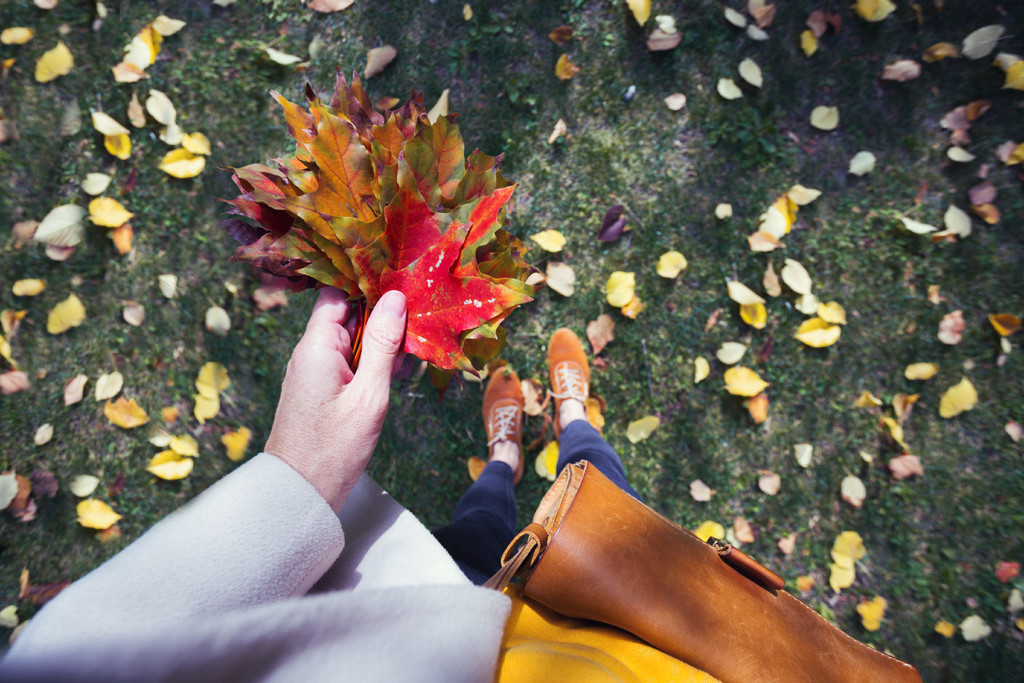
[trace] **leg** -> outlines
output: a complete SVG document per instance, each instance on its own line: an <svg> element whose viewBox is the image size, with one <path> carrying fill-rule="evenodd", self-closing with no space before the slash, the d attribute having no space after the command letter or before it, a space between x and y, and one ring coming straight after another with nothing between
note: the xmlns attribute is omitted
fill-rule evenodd
<svg viewBox="0 0 1024 683"><path fill-rule="evenodd" d="M517 532L517 510L514 487L522 476L521 431L523 400L518 376L506 366L493 374L484 393L483 412L491 461L459 501L450 524L434 532L435 536L471 580L479 586L500 569L500 557Z"/></svg>
<svg viewBox="0 0 1024 683"><path fill-rule="evenodd" d="M585 418L583 406L577 401L565 400L559 408L559 416L562 427L559 443L560 447L559 458L557 466L559 473L565 465L583 460L587 460L598 468L601 473L627 493L639 500L640 496L627 482L625 469L618 455Z"/></svg>

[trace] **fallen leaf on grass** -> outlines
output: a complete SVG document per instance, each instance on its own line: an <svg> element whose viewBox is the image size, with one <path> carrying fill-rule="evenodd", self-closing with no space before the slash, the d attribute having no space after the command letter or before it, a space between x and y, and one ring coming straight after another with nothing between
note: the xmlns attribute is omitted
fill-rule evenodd
<svg viewBox="0 0 1024 683"><path fill-rule="evenodd" d="M69 73L74 64L73 56L63 41L58 41L57 45L43 54L36 63L35 70L35 80L40 83L46 83Z"/></svg>
<svg viewBox="0 0 1024 683"><path fill-rule="evenodd" d="M106 197L98 197L90 201L88 209L90 219L95 225L112 228L118 228L132 218L135 214L127 210L121 203L114 199Z"/></svg>
<svg viewBox="0 0 1024 683"><path fill-rule="evenodd" d="M693 531L696 536L705 542L710 538L722 539L725 535L725 529L721 524L711 520L707 520L702 523Z"/></svg>
<svg viewBox="0 0 1024 683"><path fill-rule="evenodd" d="M944 316L940 322L938 330L938 336L939 340L948 345L955 345L960 343L962 339L962 333L965 328L965 322L963 318L962 311L958 309Z"/></svg>
<svg viewBox="0 0 1024 683"><path fill-rule="evenodd" d="M803 443L794 445L794 454L798 464L804 468L808 468L812 464L813 448L812 444Z"/></svg>
<svg viewBox="0 0 1024 683"><path fill-rule="evenodd" d="M194 395L195 402L194 415L201 425L218 415L220 407L219 398L219 393L227 389L231 383L226 370L220 363L208 362L201 368L195 384L198 394Z"/></svg>
<svg viewBox="0 0 1024 683"><path fill-rule="evenodd" d="M997 580L1001 583L1008 583L1014 579L1020 574L1021 566L1020 562L1006 561L1000 561L996 564L995 573Z"/></svg>
<svg viewBox="0 0 1024 683"><path fill-rule="evenodd" d="M186 457L198 457L199 453L198 446L198 442L190 435L186 434L179 436L171 436L168 442L169 448L179 455Z"/></svg>
<svg viewBox="0 0 1024 683"><path fill-rule="evenodd" d="M11 288L12 292L15 296L28 297L36 296L45 290L46 284L44 280L38 279L24 279L15 281Z"/></svg>
<svg viewBox="0 0 1024 683"><path fill-rule="evenodd" d="M823 348L836 344L841 334L841 328L828 322L819 316L806 321L800 325L794 337L806 345L815 348Z"/></svg>
<svg viewBox="0 0 1024 683"><path fill-rule="evenodd" d="M987 204L972 204L970 208L973 213L990 225L993 225L999 222L1001 215L999 209L994 205L989 203Z"/></svg>
<svg viewBox="0 0 1024 683"><path fill-rule="evenodd" d="M1011 335L1022 328L1022 320L1013 314L988 314L988 320L999 336L1004 337Z"/></svg>
<svg viewBox="0 0 1024 683"><path fill-rule="evenodd" d="M644 440L649 437L651 433L660 426L661 420L656 416L645 416L629 423L626 432L627 439L634 444Z"/></svg>
<svg viewBox="0 0 1024 683"><path fill-rule="evenodd" d="M878 631L887 606L887 601L879 596L877 596L870 601L862 602L857 606L857 612L861 616L862 624L867 631Z"/></svg>
<svg viewBox="0 0 1024 683"><path fill-rule="evenodd" d="M694 360L694 384L700 383L703 380L710 374L710 365L706 359L702 357L699 357Z"/></svg>
<svg viewBox="0 0 1024 683"><path fill-rule="evenodd" d="M554 481L557 475L556 471L559 454L559 446L557 441L552 441L545 445L544 449L539 453L535 460L535 470L540 477L550 481Z"/></svg>
<svg viewBox="0 0 1024 683"><path fill-rule="evenodd" d="M79 374L66 383L64 389L64 405L69 406L79 402L83 399L84 393L84 388L88 380L87 376L83 374Z"/></svg>
<svg viewBox="0 0 1024 683"><path fill-rule="evenodd" d="M78 503L76 510L79 524L85 527L101 530L109 528L123 517L111 509L109 505L102 501L95 499L86 499Z"/></svg>
<svg viewBox="0 0 1024 683"><path fill-rule="evenodd" d="M817 106L812 111L810 118L811 125L819 130L830 131L834 130L839 125L839 112L837 107Z"/></svg>
<svg viewBox="0 0 1024 683"><path fill-rule="evenodd" d="M103 373L97 378L95 390L95 400L100 401L112 398L123 388L123 376L118 370L111 373Z"/></svg>
<svg viewBox="0 0 1024 683"><path fill-rule="evenodd" d="M548 36L550 40L561 46L563 46L571 40L574 31L572 27L566 25L562 25L551 31Z"/></svg>
<svg viewBox="0 0 1024 683"><path fill-rule="evenodd" d="M854 475L848 475L841 481L841 495L843 500L855 507L860 508L867 494L865 485L861 479Z"/></svg>
<svg viewBox="0 0 1024 683"><path fill-rule="evenodd" d="M40 446L44 445L52 439L54 431L53 425L49 423L45 423L36 430L33 441L34 441L35 445Z"/></svg>
<svg viewBox="0 0 1024 683"><path fill-rule="evenodd" d="M878 22L883 20L895 11L896 7L891 0L857 0L853 7L856 14L862 18L870 22Z"/></svg>
<svg viewBox="0 0 1024 683"><path fill-rule="evenodd" d="M947 149L947 157L954 162L963 163L967 163L973 161L976 157L975 155L958 146L955 145Z"/></svg>
<svg viewBox="0 0 1024 683"><path fill-rule="evenodd" d="M562 54L556 62L555 71L556 77L560 80L566 81L572 79L576 73L580 71L579 67L571 61L567 54Z"/></svg>
<svg viewBox="0 0 1024 683"><path fill-rule="evenodd" d="M724 342L720 347L716 353L718 360L727 365L736 365L749 348L745 345L737 342Z"/></svg>
<svg viewBox="0 0 1024 683"><path fill-rule="evenodd" d="M73 495L81 498L85 498L92 494L97 488L99 483L99 479L92 475L76 475L69 484L69 489Z"/></svg>
<svg viewBox="0 0 1024 683"><path fill-rule="evenodd" d="M566 239L561 232L553 229L549 229L530 236L530 239L537 243L546 251L556 253L562 250L566 243Z"/></svg>
<svg viewBox="0 0 1024 683"><path fill-rule="evenodd" d="M736 540L743 544L753 543L756 539L753 527L749 521L742 517L735 517L733 525L733 533Z"/></svg>
<svg viewBox="0 0 1024 683"><path fill-rule="evenodd" d="M49 312L47 320L47 331L51 334L59 334L78 326L84 321L86 312L82 303L75 294L71 293L68 298L58 304Z"/></svg>
<svg viewBox="0 0 1024 683"><path fill-rule="evenodd" d="M732 280L727 282L727 289L730 299L741 305L764 304L766 300L757 294L737 280Z"/></svg>
<svg viewBox="0 0 1024 683"><path fill-rule="evenodd" d="M681 93L674 93L664 98L664 101L667 107L672 111L679 111L685 107L687 100L686 95Z"/></svg>
<svg viewBox="0 0 1024 683"><path fill-rule="evenodd" d="M592 346L594 356L598 355L610 342L614 340L614 330L615 326L614 319L610 316L606 314L600 314L595 320L588 323L586 330L586 335Z"/></svg>
<svg viewBox="0 0 1024 683"><path fill-rule="evenodd" d="M746 58L739 64L738 69L741 78L749 84L758 88L762 87L763 83L763 76L760 68L753 59Z"/></svg>
<svg viewBox="0 0 1024 683"><path fill-rule="evenodd" d="M904 374L905 378L911 380L927 380L934 376L938 371L938 367L935 363L922 362L910 364L906 368Z"/></svg>
<svg viewBox="0 0 1024 683"><path fill-rule="evenodd" d="M477 481L480 475L486 467L487 462L476 456L471 456L467 461L467 471L472 481Z"/></svg>
<svg viewBox="0 0 1024 683"><path fill-rule="evenodd" d="M964 377L961 382L947 390L941 397L939 411L940 416L947 419L972 409L977 404L978 396L976 389L969 379Z"/></svg>
<svg viewBox="0 0 1024 683"><path fill-rule="evenodd" d="M286 293L282 290L272 291L261 287L254 290L252 296L255 307L260 311L265 311L280 307L288 307L288 301Z"/></svg>
<svg viewBox="0 0 1024 683"><path fill-rule="evenodd" d="M196 177L204 170L206 161L204 155L197 155L184 148L179 148L167 153L162 159L158 168L174 178L185 179Z"/></svg>
<svg viewBox="0 0 1024 683"><path fill-rule="evenodd" d="M797 590L801 592L808 592L812 590L815 584L815 577L808 575L797 576L796 583Z"/></svg>
<svg viewBox="0 0 1024 683"><path fill-rule="evenodd" d="M800 45L802 50L808 58L817 52L819 45L818 39L811 30L803 30L800 35Z"/></svg>
<svg viewBox="0 0 1024 683"><path fill-rule="evenodd" d="M745 28L748 22L745 16L733 8L725 7L724 10L724 16L729 23L738 28Z"/></svg>
<svg viewBox="0 0 1024 683"><path fill-rule="evenodd" d="M999 39L1006 30L1002 25L989 25L976 30L967 35L964 40L961 51L964 57L974 60L982 58L990 54L994 49Z"/></svg>
<svg viewBox="0 0 1024 683"><path fill-rule="evenodd" d="M651 0L626 0L627 5L631 11L635 19L639 25L643 26L649 18L651 9Z"/></svg>
<svg viewBox="0 0 1024 683"><path fill-rule="evenodd" d="M862 539L856 531L843 531L835 540L830 554L833 560L831 567L830 584L834 591L838 593L843 589L853 585L855 578L855 562L865 556L866 552Z"/></svg>
<svg viewBox="0 0 1024 683"><path fill-rule="evenodd" d="M650 51L665 51L673 49L678 46L683 36L677 31L666 31L659 27L653 30L647 39L647 46Z"/></svg>
<svg viewBox="0 0 1024 683"><path fill-rule="evenodd" d="M765 305L761 303L754 303L756 304L740 305L740 317L746 323L756 329L764 329L767 322L767 313Z"/></svg>
<svg viewBox="0 0 1024 683"><path fill-rule="evenodd" d="M881 78L884 80L890 80L899 82L903 82L914 79L920 76L921 72L921 65L912 60L899 60L891 64L885 65Z"/></svg>
<svg viewBox="0 0 1024 683"><path fill-rule="evenodd" d="M780 551L785 555L790 555L794 552L797 535L795 532L778 539L777 544L776 544Z"/></svg>
<svg viewBox="0 0 1024 683"><path fill-rule="evenodd" d="M962 621L959 628L965 641L974 642L988 637L992 633L992 629L979 615L970 615Z"/></svg>
<svg viewBox="0 0 1024 683"><path fill-rule="evenodd" d="M88 194L94 196L98 195L104 192L112 181L112 177L104 173L92 172L87 174L85 178L80 185L82 190Z"/></svg>
<svg viewBox="0 0 1024 683"><path fill-rule="evenodd" d="M151 473L164 480L180 480L187 476L193 469L194 463L192 458L182 456L172 450L166 450L159 453L151 459L146 468Z"/></svg>
<svg viewBox="0 0 1024 683"><path fill-rule="evenodd" d="M354 4L355 0L312 0L309 5L310 9L323 13L330 13L342 10L347 8Z"/></svg>
<svg viewBox="0 0 1024 683"><path fill-rule="evenodd" d="M64 247L73 247L81 242L84 234L84 227L83 220L87 214L83 208L73 204L68 204L53 208L36 227L33 238L37 242Z"/></svg>
<svg viewBox="0 0 1024 683"><path fill-rule="evenodd" d="M621 236L625 229L627 221L624 215L625 209L623 205L617 204L609 208L604 217L597 236L598 240L604 242L611 242L616 240Z"/></svg>
<svg viewBox="0 0 1024 683"><path fill-rule="evenodd" d="M17 475L12 472L0 474L0 510L4 510L8 508L14 500L18 494L19 486Z"/></svg>
<svg viewBox="0 0 1024 683"><path fill-rule="evenodd" d="M759 425L764 423L768 417L768 410L770 403L766 393L762 392L751 398L746 402L748 411L754 423Z"/></svg>
<svg viewBox="0 0 1024 683"><path fill-rule="evenodd" d="M547 140L548 144L552 144L563 136L567 134L568 130L567 125L564 119L558 118L552 131Z"/></svg>
<svg viewBox="0 0 1024 683"><path fill-rule="evenodd" d="M812 281L806 269L798 262L792 259L786 259L780 274L782 281L794 291L799 294L810 294L812 287Z"/></svg>
<svg viewBox="0 0 1024 683"><path fill-rule="evenodd" d="M1008 421L1004 428L1009 437L1016 443L1020 441L1024 436L1024 427L1019 423L1015 421Z"/></svg>
<svg viewBox="0 0 1024 683"><path fill-rule="evenodd" d="M874 168L877 160L875 155L869 151L860 151L850 161L848 171L851 174L861 176L871 172Z"/></svg>
<svg viewBox="0 0 1024 683"><path fill-rule="evenodd" d="M760 393L770 385L765 381L752 370L745 367L733 367L726 370L724 377L727 392L731 394L746 397L754 397Z"/></svg>
<svg viewBox="0 0 1024 683"><path fill-rule="evenodd" d="M739 99L743 97L743 93L733 79L729 78L720 78L717 84L717 91L724 99L731 100Z"/></svg>
<svg viewBox="0 0 1024 683"><path fill-rule="evenodd" d="M116 426L126 429L132 429L148 422L149 418L145 411L138 405L134 399L128 400L121 396L117 401L112 401L108 400L104 408L104 414L110 422Z"/></svg>
<svg viewBox="0 0 1024 683"><path fill-rule="evenodd" d="M758 488L768 495L776 495L780 489L781 483L781 477L776 473L768 471L761 471L758 481Z"/></svg>
<svg viewBox="0 0 1024 683"><path fill-rule="evenodd" d="M549 288L565 297L570 297L575 293L576 275L574 269L566 263L549 261L546 268L545 280Z"/></svg>
<svg viewBox="0 0 1024 683"><path fill-rule="evenodd" d="M158 286L162 295L166 298L171 299L175 297L177 292L177 285L178 279L176 275L172 274L162 274L158 276Z"/></svg>
<svg viewBox="0 0 1024 683"><path fill-rule="evenodd" d="M705 502L709 501L716 491L707 486L702 480L696 479L691 482L689 486L690 494L693 499L698 502Z"/></svg>
<svg viewBox="0 0 1024 683"><path fill-rule="evenodd" d="M674 279L688 266L687 261L681 253L673 250L662 254L658 261L656 270L659 276L669 279Z"/></svg>
<svg viewBox="0 0 1024 683"><path fill-rule="evenodd" d="M206 329L220 336L224 336L230 331L231 325L231 320L226 311L221 306L212 306L206 311L205 318L205 325Z"/></svg>
<svg viewBox="0 0 1024 683"><path fill-rule="evenodd" d="M952 44L947 42L939 42L928 47L922 55L922 60L928 63L933 63L949 57L960 57L958 49Z"/></svg>
<svg viewBox="0 0 1024 683"><path fill-rule="evenodd" d="M520 385L524 400L524 413L531 416L538 416L544 411L549 402L548 393L545 387L538 380L530 378L521 380Z"/></svg>
<svg viewBox="0 0 1024 683"><path fill-rule="evenodd" d="M924 471L918 456L910 454L905 454L892 458L889 462L889 470L894 479L901 480L914 476L924 476Z"/></svg>
<svg viewBox="0 0 1024 683"><path fill-rule="evenodd" d="M628 305L635 295L635 276L633 272L616 271L611 274L608 279L606 285L606 297L609 304L617 308Z"/></svg>
<svg viewBox="0 0 1024 683"><path fill-rule="evenodd" d="M27 389L30 385L27 374L22 371L12 370L0 374L0 394L7 396Z"/></svg>
<svg viewBox="0 0 1024 683"><path fill-rule="evenodd" d="M122 312L122 316L125 322L136 327L141 326L145 318L145 310L143 306L135 302L127 302Z"/></svg>

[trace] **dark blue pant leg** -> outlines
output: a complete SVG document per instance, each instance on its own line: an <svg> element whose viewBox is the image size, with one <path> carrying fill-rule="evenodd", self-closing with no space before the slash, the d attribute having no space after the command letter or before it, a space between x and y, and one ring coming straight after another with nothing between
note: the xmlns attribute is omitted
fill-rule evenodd
<svg viewBox="0 0 1024 683"><path fill-rule="evenodd" d="M571 423L562 430L559 442L560 448L557 471L561 472L566 465L585 459L597 467L599 471L620 488L640 501L640 495L628 484L624 467L618 455L601 436L594 427L584 420L578 420Z"/></svg>

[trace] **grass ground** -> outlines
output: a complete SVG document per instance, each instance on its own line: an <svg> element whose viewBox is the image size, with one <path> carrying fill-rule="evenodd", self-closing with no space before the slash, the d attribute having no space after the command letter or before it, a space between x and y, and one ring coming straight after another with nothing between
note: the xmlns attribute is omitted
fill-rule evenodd
<svg viewBox="0 0 1024 683"><path fill-rule="evenodd" d="M683 40L672 52L652 53L623 2L570 0L477 6L468 22L459 3L357 3L343 12L320 16L286 0L266 0L219 8L202 1L114 4L97 31L88 6L64 2L49 13L21 0L0 8L0 26L32 26L37 37L24 47L0 46L17 63L0 85L0 108L19 128L20 139L0 146L0 224L39 218L57 204L86 201L77 184L87 171L108 171L135 218L135 250L119 257L97 228L65 263L47 260L40 245L0 242L0 308L29 310L11 346L32 387L0 399L0 466L23 473L45 468L62 484L55 498L38 497L39 513L31 523L0 516L0 607L16 603L23 618L35 607L16 600L22 567L40 584L78 578L231 469L218 440L225 431L245 424L254 431L252 454L266 438L284 365L313 297L292 295L289 307L260 313L250 302L256 278L227 259L234 246L215 226L232 188L223 167L267 160L290 151L270 88L298 101L306 81L328 91L336 68L361 71L367 49L387 42L398 48L398 60L367 84L373 97L422 91L429 106L448 87L468 147L505 155L504 175L519 181L509 229L522 237L553 227L569 238L560 259L575 267L579 288L569 299L547 290L510 317L507 356L522 376L545 379L545 340L562 324L579 332L602 311L616 318L616 336L594 376L594 390L607 400L605 435L623 456L632 482L653 506L686 526L747 518L758 535L745 549L783 575L794 593L797 576L814 576L815 588L799 595L854 636L917 664L927 680L1003 680L1024 673L1024 636L1005 606L1014 582L1001 583L993 572L998 561L1024 561L1024 462L1003 425L1023 419L1024 360L1015 342L1003 365L987 313L1024 313L1020 286L1024 200L1016 172L994 159L997 145L1023 135L1024 95L1002 88L1003 74L986 60L943 60L905 84L879 80L883 66L943 40L956 44L972 29L999 22L1008 28L998 51L1024 54L1024 12L1013 3L920 2L920 15L906 3L877 25L860 20L844 3L819 3L843 16L842 29L822 37L819 53L806 58L797 39L815 3L780 3L766 42L752 41L724 20L718 2L654 2L654 14L674 14ZM396 382L393 407L370 473L429 525L443 524L467 482L465 460L486 450L478 413L481 386L468 382L438 402L425 379ZM68 378L115 370L126 376L125 392L156 418L162 406L177 406L184 418L171 431L194 434L203 449L193 474L178 483L156 480L144 467L155 452L144 428L125 432L109 424L93 399L65 408L61 396ZM149 86L168 92L186 129L203 131L214 143L206 170L195 180L174 180L155 168L166 149L152 126L132 134L135 150L127 162L110 158L87 120L97 107L122 120L133 89L144 99ZM737 278L758 290L768 261L779 271L785 257L805 264L822 299L842 302L850 321L835 347L810 350L791 337L803 317L785 297L771 300L765 329L746 327L726 295L725 280ZM915 219L939 225L950 201L963 206L985 163L1003 219L952 245L903 231L895 215L911 209ZM882 411L852 405L864 389L888 401L899 392L922 394L904 427L909 448L922 459L925 476L896 482L884 465L897 452L877 428ZM160 12L187 21L186 29L167 39L149 81L132 86L113 84L109 70L132 35ZM770 421L756 426L737 397L726 394L714 352L724 340L750 344L747 360L770 383ZM795 182L822 190L822 197L801 211L784 250L753 255L745 243L762 212ZM81 472L101 476L101 493L123 516L121 538L105 545L75 523L75 500L65 485ZM954 106L985 98L994 106L970 130L975 163L951 164L939 120ZM220 416L203 426L191 419L193 380L204 361L221 361L232 379ZM857 530L868 547L854 585L837 594L828 586L831 543L844 530ZM614 270L634 271L646 310L630 321L606 304L603 283ZM72 72L50 84L35 83L31 66L60 32L77 60ZM765 85L730 103L714 91L745 56L759 62ZM84 325L60 336L45 333L46 312L73 290L88 309ZM947 421L938 416L939 396L966 374L981 396L977 408ZM617 202L628 207L631 232L610 245L593 239L606 209ZM958 623L976 613L994 630L977 643L934 633L936 621ZM315 36L325 45L304 73L268 62L263 45L303 56ZM962 343L948 347L935 336L942 315L961 308L967 324ZM890 603L880 631L864 631L855 607L878 594ZM657 277L654 262L668 248L684 252L690 265L675 281ZM841 126L829 134L810 127L807 116L818 103L840 107ZM204 330L203 313L214 303L229 311L233 328L223 339ZM865 481L868 496L860 510L840 500L839 483L849 473ZM663 420L649 439L633 445L624 437L627 423L649 413ZM518 490L524 520L547 484L531 472ZM860 179L846 173L849 158L864 148L878 155L878 168ZM10 283L29 276L47 280L47 290L34 299L13 297ZM936 362L940 373L927 383L904 380L903 367L917 361ZM582 70L569 82L555 79L553 64L566 51ZM146 306L145 324L131 328L120 317L127 299ZM72 102L84 113L81 130L65 136L57 132ZM165 301L155 281L160 273L178 274L180 295ZM757 488L762 469L781 475L779 494L770 497ZM694 503L688 488L697 477L718 492L709 502ZM804 470L793 458L793 443L814 444L814 465ZM695 386L691 362L700 355L713 360L711 377ZM574 40L562 49L546 37L560 23L575 28ZM678 90L689 98L682 112L670 112L661 99ZM50 422L56 437L41 448L32 443L37 426ZM545 140L560 117L570 134L550 146ZM717 203L732 203L735 215L724 222L713 215ZM785 555L776 542L793 532L796 548ZM925 296L935 284L947 300L935 306ZM116 496L105 491L122 474L126 485ZM529 256L542 269L547 257L536 248ZM529 420L527 438L538 436L541 422Z"/></svg>

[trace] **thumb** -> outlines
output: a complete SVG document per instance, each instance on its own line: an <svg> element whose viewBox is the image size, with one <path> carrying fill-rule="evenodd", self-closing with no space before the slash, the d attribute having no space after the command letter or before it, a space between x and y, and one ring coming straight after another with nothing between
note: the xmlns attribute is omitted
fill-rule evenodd
<svg viewBox="0 0 1024 683"><path fill-rule="evenodd" d="M397 290L393 290L384 294L378 302L367 321L363 334L361 356L353 383L362 384L363 388L372 390L378 387L383 387L388 390L396 359L403 346L407 314L407 304L405 295Z"/></svg>

